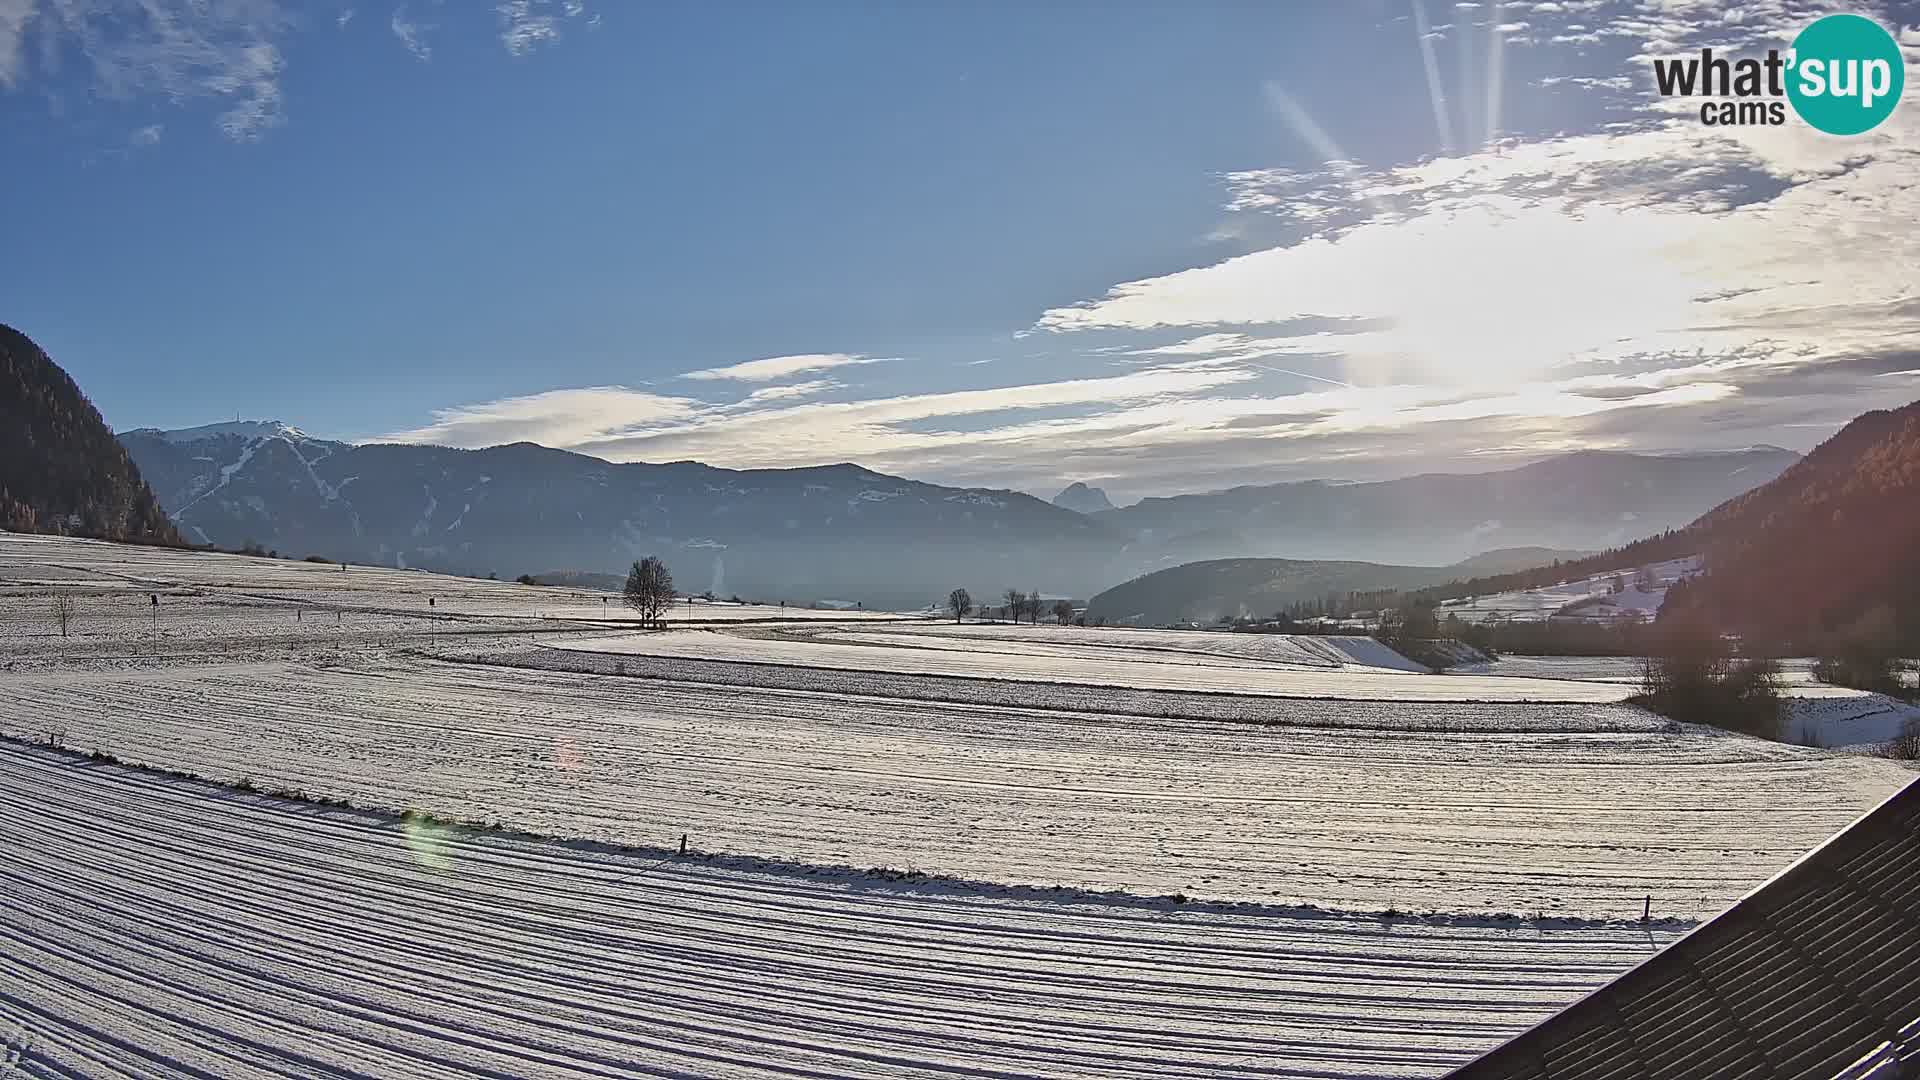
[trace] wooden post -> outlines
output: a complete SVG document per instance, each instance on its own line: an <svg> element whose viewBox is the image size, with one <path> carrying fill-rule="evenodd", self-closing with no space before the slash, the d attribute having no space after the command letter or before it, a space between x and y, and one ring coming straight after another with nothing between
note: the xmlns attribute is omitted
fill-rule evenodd
<svg viewBox="0 0 1920 1080"><path fill-rule="evenodd" d="M685 856L687 852L688 836L683 833L679 847L679 855Z"/></svg>
<svg viewBox="0 0 1920 1080"><path fill-rule="evenodd" d="M1649 894L1646 898L1644 907L1642 921L1646 922L1650 921L1650 908L1651 898Z"/></svg>

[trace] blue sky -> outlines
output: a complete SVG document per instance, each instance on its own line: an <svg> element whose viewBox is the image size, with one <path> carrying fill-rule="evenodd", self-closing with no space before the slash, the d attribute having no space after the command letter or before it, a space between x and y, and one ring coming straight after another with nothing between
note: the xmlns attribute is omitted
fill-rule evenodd
<svg viewBox="0 0 1920 1080"><path fill-rule="evenodd" d="M1494 4L595 4L286 4L273 0L0 0L0 133L11 255L0 264L0 316L44 344L120 428L275 417L325 436L483 444L525 438L615 458L761 466L848 460L921 478L1052 492L1074 478L1105 484L1120 498L1234 483L1496 467L1574 447L1808 446L1857 411L1920 397L1913 217L1920 119L1907 107L1870 135L1834 140L1799 126L1713 131L1651 91L1646 58L1697 48L1782 49L1816 6L1565 0ZM1899 31L1913 12L1865 9Z"/></svg>

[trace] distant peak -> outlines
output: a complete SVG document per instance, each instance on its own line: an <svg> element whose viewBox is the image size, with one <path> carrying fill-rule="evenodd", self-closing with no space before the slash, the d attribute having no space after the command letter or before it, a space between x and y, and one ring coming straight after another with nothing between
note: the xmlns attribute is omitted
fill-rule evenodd
<svg viewBox="0 0 1920 1080"><path fill-rule="evenodd" d="M1051 500L1054 505L1081 513L1092 513L1115 508L1102 488L1090 486L1083 482L1076 481L1070 484Z"/></svg>
<svg viewBox="0 0 1920 1080"><path fill-rule="evenodd" d="M284 438L290 441L312 441L311 437L301 430L278 420L246 420L211 424L178 429L140 428L125 434L140 434L159 438L172 443L183 443L230 437L249 439Z"/></svg>

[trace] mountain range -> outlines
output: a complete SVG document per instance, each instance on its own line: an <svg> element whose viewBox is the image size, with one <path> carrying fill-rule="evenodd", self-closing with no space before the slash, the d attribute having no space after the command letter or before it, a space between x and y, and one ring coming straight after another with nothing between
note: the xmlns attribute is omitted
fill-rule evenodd
<svg viewBox="0 0 1920 1080"><path fill-rule="evenodd" d="M856 599L873 605L923 605L947 583L990 584L1063 573L1087 552L1113 548L1111 531L1085 517L1017 492L942 487L889 476L848 464L793 469L727 470L691 462L620 464L527 443L473 450L411 445L357 445L314 439L281 422L246 422L175 431L133 430L121 436L188 538L228 547L252 543L290 553L466 573L508 576L562 570L617 572L633 559L655 553L666 559L682 589L759 598Z"/></svg>
<svg viewBox="0 0 1920 1080"><path fill-rule="evenodd" d="M284 422L244 421L177 430L135 429L114 437L74 382L23 334L0 331L0 402L8 422L0 434L0 526L133 539L242 547L470 574L617 574L635 556L666 556L683 589L796 601L841 599L888 607L922 606L957 584L985 596L1010 586L1088 598L1119 582L1196 560L1281 556L1297 562L1328 561L1409 569L1408 579L1498 568L1453 565L1492 548L1593 548L1667 529L1782 473L1797 457L1777 448L1667 455L1582 452L1508 470L1464 475L1436 474L1375 483L1298 482L1151 499L1117 509L1100 489L1075 482L1051 503L1016 491L931 485L845 464L790 469L732 470L691 462L619 464L526 443L471 450L422 445L358 444L315 438ZM1322 585L1338 567L1297 573Z"/></svg>
<svg viewBox="0 0 1920 1080"><path fill-rule="evenodd" d="M1773 479L1799 459L1792 451L1766 446L1733 451L1661 454L1579 451L1508 470L1469 474L1431 474L1373 483L1297 482L1150 499L1092 516L1126 536L1138 548L1159 548L1161 564L1231 557L1356 560L1428 566L1456 563L1484 551L1532 546L1560 549L1604 549L1686 524L1710 508Z"/></svg>
<svg viewBox="0 0 1920 1080"><path fill-rule="evenodd" d="M1085 597L1144 573L1196 560L1274 554L1430 566L1451 564L1494 547L1591 548L1681 522L1784 469L1796 456L1774 448L1669 457L1583 452L1504 472L1429 476L1367 484L1294 483L1157 499L1114 510L1100 490L1074 484L1053 504L1016 491L930 485L845 464L794 469L730 470L691 462L619 464L526 443L476 450L416 445L353 444L314 438L283 422L248 421L180 430L132 429L119 437L187 539L229 548L253 543L282 552L474 574L616 573L641 554L665 556L682 587L759 598L859 600L875 606L923 606L957 584L985 596L1010 586Z"/></svg>
<svg viewBox="0 0 1920 1080"><path fill-rule="evenodd" d="M1703 553L1708 571L1684 590L1684 602L1739 633L1803 645L1872 615L1910 645L1920 643L1920 403L1861 415L1803 459L1780 448L1656 455L1583 451L1496 473L1427 475L1375 483L1298 482L1154 499L1115 509L1102 490L1075 482L1050 503L1019 492L926 484L847 465L736 471L691 462L619 464L524 442L478 450L326 441L271 420L113 434L74 381L24 334L0 324L0 528L162 543L196 542L466 573L612 575L638 554L667 555L683 589L778 599L856 599L879 606L922 606L956 583L987 595L1016 584L1094 598L1095 611L1124 619L1156 604L1191 615L1262 614L1297 594L1390 588L1496 591L1564 572L1590 573L1688 552ZM1597 547L1624 537L1638 539L1595 557L1560 549ZM1258 558L1271 549L1315 558Z"/></svg>

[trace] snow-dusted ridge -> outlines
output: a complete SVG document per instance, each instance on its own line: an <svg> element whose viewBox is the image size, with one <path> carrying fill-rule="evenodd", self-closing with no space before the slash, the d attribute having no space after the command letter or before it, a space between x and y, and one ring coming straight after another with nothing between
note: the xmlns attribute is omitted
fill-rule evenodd
<svg viewBox="0 0 1920 1080"><path fill-rule="evenodd" d="M311 436L302 430L277 420L224 422L179 429L139 428L117 433L121 435L149 435L174 444L184 444L209 439L227 438L256 439L281 438L296 442L313 441Z"/></svg>

